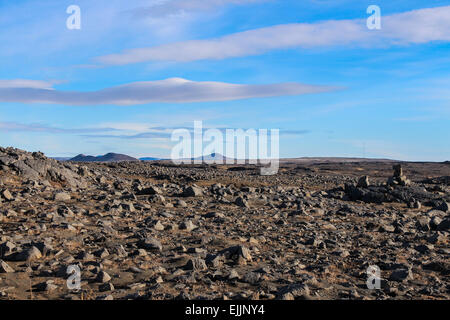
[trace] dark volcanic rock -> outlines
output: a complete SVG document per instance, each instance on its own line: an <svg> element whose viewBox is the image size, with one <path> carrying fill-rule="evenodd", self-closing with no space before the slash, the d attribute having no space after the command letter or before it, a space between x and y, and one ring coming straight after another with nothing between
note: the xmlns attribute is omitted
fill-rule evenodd
<svg viewBox="0 0 450 320"><path fill-rule="evenodd" d="M356 187L352 185L347 184L345 187L345 192L350 200L354 201L359 200L369 203L377 203L392 202L396 200L396 198L387 192L389 191L384 187L371 186L367 188L360 187Z"/></svg>
<svg viewBox="0 0 450 320"><path fill-rule="evenodd" d="M144 249L149 250L153 250L162 251L162 245L160 241L155 238L145 238L147 239L140 240L138 243L138 247Z"/></svg>
<svg viewBox="0 0 450 320"><path fill-rule="evenodd" d="M174 165L169 161L143 162L139 161L64 163L47 158L41 153L31 153L11 148L0 148L0 299L156 299L282 299L405 299L409 300L450 299L448 253L450 190L441 177L450 176L448 164L403 162L394 174L398 181L387 186L386 179L391 173L392 162L374 161L347 162L339 159L334 162L291 159L280 163L280 171L275 176L261 176L257 166L249 165L219 165ZM377 265L382 273L381 290L371 290L366 287L369 265ZM81 290L69 289L67 283L76 282L78 270ZM411 180L410 185L401 185L405 172Z"/></svg>
<svg viewBox="0 0 450 320"><path fill-rule="evenodd" d="M203 192L202 193L202 189L199 188L194 186L190 186L183 190L182 196L187 197L195 197L202 196Z"/></svg>
<svg viewBox="0 0 450 320"><path fill-rule="evenodd" d="M368 188L358 187L349 184L345 184L345 192L349 199L352 201L360 200L369 203L376 203L380 204L382 203L397 202L410 203L411 201L416 202L428 203L438 197L436 195L416 186L397 186L394 188L389 188L385 186L369 186Z"/></svg>
<svg viewBox="0 0 450 320"><path fill-rule="evenodd" d="M303 300L309 299L310 295L310 291L308 286L300 283L301 284L294 284L285 286L279 289L277 293L277 298L281 300L294 300L298 299Z"/></svg>

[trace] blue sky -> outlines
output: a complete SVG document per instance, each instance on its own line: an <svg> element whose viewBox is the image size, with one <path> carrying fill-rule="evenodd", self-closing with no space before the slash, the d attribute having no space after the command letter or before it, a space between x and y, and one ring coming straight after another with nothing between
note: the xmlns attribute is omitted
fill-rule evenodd
<svg viewBox="0 0 450 320"><path fill-rule="evenodd" d="M80 153L99 155L108 152L125 153L134 156L169 157L172 146L168 134L173 128L191 126L194 120L203 120L203 126L225 128L280 128L280 157L323 156L365 157L439 161L450 160L450 1L272 0L168 0L164 1L72 0L11 1L0 0L0 144L34 151L40 150L51 156L73 156ZM70 30L66 28L67 6L76 4L81 8L81 30ZM381 8L381 30L367 30L367 7L373 3Z"/></svg>

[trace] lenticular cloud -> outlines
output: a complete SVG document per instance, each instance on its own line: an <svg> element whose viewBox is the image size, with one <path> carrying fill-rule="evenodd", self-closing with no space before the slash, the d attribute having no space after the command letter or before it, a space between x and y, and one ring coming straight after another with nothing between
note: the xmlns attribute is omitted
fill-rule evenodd
<svg viewBox="0 0 450 320"><path fill-rule="evenodd" d="M7 80L2 80L5 86L0 86L0 102L36 103L45 104L80 105L132 105L152 103L182 103L237 100L253 98L298 95L333 91L336 87L312 85L297 83L285 83L258 85L234 84L219 82L201 82L191 81L179 78L173 78L164 80L143 82L135 82L94 91L64 91L46 87L43 83L39 85L29 85L36 83L24 81L20 82L16 81L14 85L6 85Z"/></svg>

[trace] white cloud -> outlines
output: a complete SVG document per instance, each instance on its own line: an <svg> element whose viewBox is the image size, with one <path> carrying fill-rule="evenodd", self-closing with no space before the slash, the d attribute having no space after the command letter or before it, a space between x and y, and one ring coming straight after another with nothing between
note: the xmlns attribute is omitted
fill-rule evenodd
<svg viewBox="0 0 450 320"><path fill-rule="evenodd" d="M186 0L199 3L199 9L189 9L183 4L184 0L160 1L162 0L98 0L92 1L86 0L67 2L61 5L61 1L46 0L42 1L1 1L0 20L0 41L1 45L0 58L7 57L22 60L25 65L33 60L32 57L40 57L52 61L53 57L63 54L73 58L80 59L76 63L92 56L88 48L104 49L103 54L115 49L118 42L131 47L138 47L178 41L191 33L191 27L197 25L206 19L220 15L219 4L213 6L209 5L210 0ZM66 19L70 16L65 12L69 4L77 4L81 8L82 30L75 31L66 29ZM135 17L143 8L148 8L148 12L142 12L142 18ZM213 10L206 11L200 7L200 3ZM162 14L165 10L166 15L157 16L158 9ZM86 63L85 67L95 68ZM102 46L97 47L100 42Z"/></svg>
<svg viewBox="0 0 450 320"><path fill-rule="evenodd" d="M0 89L11 88L24 88L45 89L52 89L53 85L61 82L59 81L44 81L38 80L18 79L13 79L9 80L0 80Z"/></svg>
<svg viewBox="0 0 450 320"><path fill-rule="evenodd" d="M144 132L148 131L152 124L147 123L127 122L112 122L108 123L104 123L99 125L99 127L104 128L112 128L118 130L130 131L139 132Z"/></svg>
<svg viewBox="0 0 450 320"><path fill-rule="evenodd" d="M93 128L65 128L55 127L43 124L35 123L30 124L26 124L22 123L9 121L5 122L0 120L0 132L35 132L44 133L67 134L95 133L108 132L121 131L121 129L112 127L108 127L104 126Z"/></svg>
<svg viewBox="0 0 450 320"><path fill-rule="evenodd" d="M242 99L307 94L325 92L338 89L334 87L310 85L298 83L284 83L261 85L234 84L219 82L198 82L177 78L166 79L166 80L143 82L136 82L95 91L84 92L78 91L64 91L32 87L26 88L8 87L0 89L0 102L38 103L47 104L80 105L131 105L151 103L181 103L236 100Z"/></svg>
<svg viewBox="0 0 450 320"><path fill-rule="evenodd" d="M425 43L433 41L450 41L450 6L444 6L442 7L430 8L411 11L390 16L382 20L383 28L383 37L395 43L407 44L414 43Z"/></svg>
<svg viewBox="0 0 450 320"><path fill-rule="evenodd" d="M133 10L134 14L139 17L160 18L173 15L177 15L189 12L194 12L205 11L228 5L240 5L258 2L268 1L266 0L168 0L156 2L145 7L140 7Z"/></svg>
<svg viewBox="0 0 450 320"><path fill-rule="evenodd" d="M432 8L416 10L382 17L382 30L368 30L365 19L345 20L335 20L313 23L301 23L280 25L251 30L228 35L219 38L203 40L194 40L179 42L152 47L127 50L121 53L98 57L96 60L104 64L119 65L152 61L177 61L181 62L211 59L222 59L261 54L273 50L296 48L303 48L352 45L367 47L386 45L401 45L427 43L433 41L450 41L450 6Z"/></svg>

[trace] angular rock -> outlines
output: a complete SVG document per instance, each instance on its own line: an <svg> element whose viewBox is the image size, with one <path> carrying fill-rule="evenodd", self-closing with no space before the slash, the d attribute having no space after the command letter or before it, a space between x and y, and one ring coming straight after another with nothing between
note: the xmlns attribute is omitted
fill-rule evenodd
<svg viewBox="0 0 450 320"><path fill-rule="evenodd" d="M13 201L14 199L14 198L8 189L2 191L1 195L5 200L9 201Z"/></svg>
<svg viewBox="0 0 450 320"><path fill-rule="evenodd" d="M103 283L109 282L111 280L111 276L107 273L105 271L101 271L97 274L96 281L96 282Z"/></svg>
<svg viewBox="0 0 450 320"><path fill-rule="evenodd" d="M224 255L233 260L237 263L240 264L244 264L248 261L252 261L252 257L248 248L242 245L237 245L239 246L233 246L219 252L220 255Z"/></svg>
<svg viewBox="0 0 450 320"><path fill-rule="evenodd" d="M357 187L361 187L366 188L370 186L369 180L368 176L361 176L363 177L359 178L357 185Z"/></svg>
<svg viewBox="0 0 450 320"><path fill-rule="evenodd" d="M54 199L56 201L67 201L71 200L71 198L70 194L69 194L65 192L57 192L56 194L55 192Z"/></svg>
<svg viewBox="0 0 450 320"><path fill-rule="evenodd" d="M445 218L437 227L437 230L442 231L449 231L450 229L450 217Z"/></svg>
<svg viewBox="0 0 450 320"><path fill-rule="evenodd" d="M135 193L138 195L157 195L162 194L162 190L155 186L150 186L152 187L145 188Z"/></svg>
<svg viewBox="0 0 450 320"><path fill-rule="evenodd" d="M103 283L103 284L99 286L99 291L102 292L111 291L115 290L115 288L113 284L109 282L105 283Z"/></svg>
<svg viewBox="0 0 450 320"><path fill-rule="evenodd" d="M418 230L427 232L428 231L430 230L430 220L428 218L424 217L423 218L419 218L416 223L416 226Z"/></svg>
<svg viewBox="0 0 450 320"><path fill-rule="evenodd" d="M191 220L189 220L182 222L179 226L179 228L180 230L184 230L188 232L190 232L197 228L197 226L193 224Z"/></svg>
<svg viewBox="0 0 450 320"><path fill-rule="evenodd" d="M183 190L182 196L187 197L195 197L202 196L203 194L202 189L199 188L194 186L190 186Z"/></svg>
<svg viewBox="0 0 450 320"><path fill-rule="evenodd" d="M411 269L397 269L392 272L389 278L390 281L395 281L400 282L413 279L413 275L411 271Z"/></svg>
<svg viewBox="0 0 450 320"><path fill-rule="evenodd" d="M20 252L14 253L7 257L4 258L11 261L31 261L42 258L42 255L38 248L34 246L32 247L24 250Z"/></svg>
<svg viewBox="0 0 450 320"><path fill-rule="evenodd" d="M200 258L193 258L189 260L186 265L186 269L191 270L198 271L202 271L207 270L207 266L205 260L204 260Z"/></svg>
<svg viewBox="0 0 450 320"><path fill-rule="evenodd" d="M5 262L2 260L0 260L0 273L14 273L15 271L14 269Z"/></svg>
<svg viewBox="0 0 450 320"><path fill-rule="evenodd" d="M162 251L162 247L163 248L161 243L158 239L150 237L143 240L138 241L137 245L139 246L137 247L144 249L154 251L154 250L158 251Z"/></svg>
<svg viewBox="0 0 450 320"><path fill-rule="evenodd" d="M261 274L259 273L253 272L249 272L245 274L243 278L243 281L250 284L255 285L259 282L261 278Z"/></svg>
<svg viewBox="0 0 450 320"><path fill-rule="evenodd" d="M241 207L248 208L249 208L249 204L248 203L246 199L245 201L245 199L241 197L237 197L235 200L235 204Z"/></svg>
<svg viewBox="0 0 450 320"><path fill-rule="evenodd" d="M279 289L277 293L277 299L280 300L302 300L309 299L310 297L310 292L309 287L305 284L299 283L297 284L293 284L285 286Z"/></svg>
<svg viewBox="0 0 450 320"><path fill-rule="evenodd" d="M439 205L434 208L435 210L439 210L444 212L448 212L450 210L450 206L448 202L444 201L442 201Z"/></svg>

